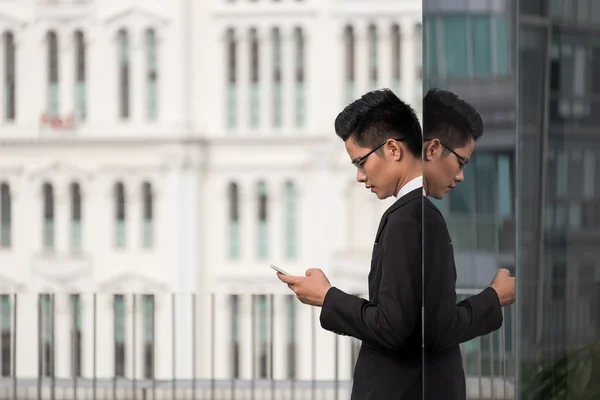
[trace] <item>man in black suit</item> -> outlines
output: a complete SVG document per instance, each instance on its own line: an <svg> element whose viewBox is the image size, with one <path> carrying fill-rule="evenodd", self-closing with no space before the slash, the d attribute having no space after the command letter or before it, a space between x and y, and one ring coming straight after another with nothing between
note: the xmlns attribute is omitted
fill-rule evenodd
<svg viewBox="0 0 600 400"><path fill-rule="evenodd" d="M352 400L422 399L422 392L422 236L422 209L423 199L422 176L422 137L420 125L414 111L389 90L377 90L366 94L345 108L337 117L335 123L336 134L344 141L346 149L357 171L357 180L382 200L393 196L397 199L382 216L374 242L369 279L369 300L350 295L331 285L320 269L309 269L304 277L289 277L278 273L278 277L292 289L303 303L322 307L320 319L323 328L339 334L352 336L361 340L362 344L355 367Z"/></svg>
<svg viewBox="0 0 600 400"><path fill-rule="evenodd" d="M499 269L491 285L480 293L456 304L456 272L452 242L442 214L429 199L425 198L423 206L424 252L424 318L425 360L424 399L465 400L466 396L465 378L459 344L499 329L503 321L501 307L510 304L514 301L515 282L506 269ZM468 163L477 141L483 134L483 123L480 116L474 108L454 94L443 90L429 90L423 101L423 120L424 142L423 159L424 187L428 196L441 199L464 179L463 169Z"/></svg>

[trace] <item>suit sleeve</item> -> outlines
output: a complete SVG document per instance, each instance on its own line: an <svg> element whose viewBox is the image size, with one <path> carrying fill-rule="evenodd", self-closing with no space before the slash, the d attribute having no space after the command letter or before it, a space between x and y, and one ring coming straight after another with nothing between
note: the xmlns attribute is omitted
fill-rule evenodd
<svg viewBox="0 0 600 400"><path fill-rule="evenodd" d="M406 217L402 220L389 216L385 232L382 236L380 263L382 270L382 276L379 293L379 304L374 304L366 300L346 293L333 286L327 293L322 308L320 318L321 326L325 329L339 334L348 335L390 350L397 350L404 344L406 339L415 331L421 308L421 261L422 255L421 224ZM375 249L373 257L378 257Z"/></svg>
<svg viewBox="0 0 600 400"><path fill-rule="evenodd" d="M425 346L433 350L443 350L496 330L502 326L503 318L500 302L497 293L493 288L489 287L478 294L456 304L456 271L452 246L445 222L439 213L426 206L425 243L425 291L424 304L425 326Z"/></svg>

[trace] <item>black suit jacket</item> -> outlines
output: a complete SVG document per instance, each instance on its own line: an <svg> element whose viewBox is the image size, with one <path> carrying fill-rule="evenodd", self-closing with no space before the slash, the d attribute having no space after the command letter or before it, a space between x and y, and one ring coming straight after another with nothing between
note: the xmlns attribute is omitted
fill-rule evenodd
<svg viewBox="0 0 600 400"><path fill-rule="evenodd" d="M456 303L456 280L457 276L452 243L445 221L441 213L428 198L424 198L424 212L423 216L424 228L424 329L425 348L424 387L424 399L466 400L465 378L459 344L479 336L487 334L501 327L503 320L500 302L496 291L489 287L477 295Z"/></svg>
<svg viewBox="0 0 600 400"><path fill-rule="evenodd" d="M363 341L355 367L352 394L352 400L422 399L421 295L422 266L422 188L418 188L402 197L389 207L382 217L374 243L369 278L369 301L345 293L334 286L328 291L323 304L320 319L323 328L339 334L350 335Z"/></svg>
<svg viewBox="0 0 600 400"><path fill-rule="evenodd" d="M432 203L423 196L420 188L407 194L393 204L382 216L374 245L369 278L369 301L347 294L335 287L329 290L324 301L320 318L322 327L339 334L352 336L363 341L355 367L352 400L390 399L466 399L465 379L459 347L460 343L498 328L503 321L498 298L494 290L489 288L478 295L457 304L455 290L456 274L453 251L444 219ZM423 304L425 320L423 325L422 312ZM424 244L426 252L423 259Z"/></svg>

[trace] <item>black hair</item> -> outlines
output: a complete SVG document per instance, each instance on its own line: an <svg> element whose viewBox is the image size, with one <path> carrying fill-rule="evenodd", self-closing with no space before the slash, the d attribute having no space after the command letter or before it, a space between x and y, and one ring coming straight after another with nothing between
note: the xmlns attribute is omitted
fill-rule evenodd
<svg viewBox="0 0 600 400"><path fill-rule="evenodd" d="M403 142L412 155L416 157L421 157L422 149L422 134L421 127L413 109L401 100L389 89L381 89L368 92L350 104L336 117L334 125L336 134L344 141L350 139L360 147L374 148L390 138L404 138ZM382 155L382 148L376 152Z"/></svg>
<svg viewBox="0 0 600 400"><path fill-rule="evenodd" d="M439 89L431 89L427 93L423 100L423 125L424 139L429 140L437 138L447 146L453 149L462 147L468 144L471 140L476 141L483 135L483 122L480 115L475 108L452 92ZM444 153L446 154L450 152L444 148Z"/></svg>

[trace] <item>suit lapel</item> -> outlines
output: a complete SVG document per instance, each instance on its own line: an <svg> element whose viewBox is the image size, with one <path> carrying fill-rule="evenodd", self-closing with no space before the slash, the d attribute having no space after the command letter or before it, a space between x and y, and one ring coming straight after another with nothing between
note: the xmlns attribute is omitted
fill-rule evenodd
<svg viewBox="0 0 600 400"><path fill-rule="evenodd" d="M424 188L420 187L408 193L402 197L389 207L385 212L382 217L376 234L375 243L378 243L380 235L387 222L387 219L390 213L400 208L407 203L412 200L423 195L423 189Z"/></svg>

